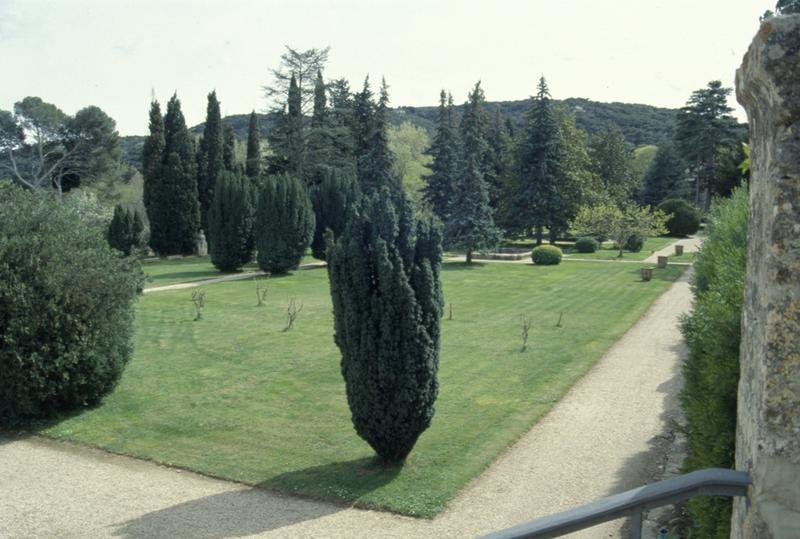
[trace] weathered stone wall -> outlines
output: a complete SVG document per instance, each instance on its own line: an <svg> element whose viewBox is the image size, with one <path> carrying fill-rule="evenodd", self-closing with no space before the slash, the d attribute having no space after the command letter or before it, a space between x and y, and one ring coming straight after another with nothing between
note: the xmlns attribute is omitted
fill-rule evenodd
<svg viewBox="0 0 800 539"><path fill-rule="evenodd" d="M743 313L736 461L737 469L749 471L754 482L748 500L736 500L734 511L732 537L754 539L800 539L800 15L773 17L764 22L745 57L736 77L737 97L748 112L751 142L751 218L749 236L747 280Z"/></svg>

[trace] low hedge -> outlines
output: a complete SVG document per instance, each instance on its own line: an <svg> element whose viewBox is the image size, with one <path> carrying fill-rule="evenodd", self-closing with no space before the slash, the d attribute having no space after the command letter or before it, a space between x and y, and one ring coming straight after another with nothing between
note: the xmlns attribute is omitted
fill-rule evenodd
<svg viewBox="0 0 800 539"><path fill-rule="evenodd" d="M542 245L533 249L531 255L533 263L537 265L555 265L560 264L562 257L562 252L560 248L550 245Z"/></svg>

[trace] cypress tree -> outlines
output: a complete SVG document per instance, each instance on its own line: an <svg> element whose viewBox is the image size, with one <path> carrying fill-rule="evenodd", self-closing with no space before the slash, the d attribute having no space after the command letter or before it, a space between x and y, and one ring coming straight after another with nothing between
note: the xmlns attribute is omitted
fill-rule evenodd
<svg viewBox="0 0 800 539"><path fill-rule="evenodd" d="M532 100L531 108L526 117L525 133L520 144L517 166L517 175L513 196L516 203L516 214L522 229L535 229L537 245L542 243L543 227L550 227L551 242L555 241L555 237L560 219L561 206L559 185L563 182L566 158L565 147L555 116L549 91L545 79L540 77L537 94Z"/></svg>
<svg viewBox="0 0 800 539"><path fill-rule="evenodd" d="M369 444L385 463L402 462L431 422L438 390L437 374L439 362L440 322L443 303L439 274L441 261L441 238L437 230L429 224L413 223L407 204L395 209L389 192L384 189L363 201L360 208L348 222L345 231L330 249L328 269L334 313L335 341L342 354L341 367L353 423L357 434Z"/></svg>
<svg viewBox="0 0 800 539"><path fill-rule="evenodd" d="M684 166L680 158L672 145L668 143L659 148L654 159L647 171L645 176L642 197L642 204L656 206L665 200L680 194L681 189L680 184L683 177Z"/></svg>
<svg viewBox="0 0 800 539"><path fill-rule="evenodd" d="M107 240L112 247L120 251L126 256L132 255L141 246L144 227L139 212L127 210L120 205L115 205L113 216L109 224L107 231Z"/></svg>
<svg viewBox="0 0 800 539"><path fill-rule="evenodd" d="M261 166L260 141L260 136L257 116L254 110L251 113L249 120L247 145L246 168L246 175L252 179L259 177Z"/></svg>
<svg viewBox="0 0 800 539"><path fill-rule="evenodd" d="M372 100L373 95L370 87L369 76L367 76L361 91L355 94L353 99L352 118L352 125L354 152L354 156L356 161L358 174L359 184L363 186L365 173L361 169L366 163L366 157L370 148L370 143L373 124L374 104Z"/></svg>
<svg viewBox="0 0 800 539"><path fill-rule="evenodd" d="M232 126L225 124L223 128L223 164L224 170L232 171L236 169L235 147L236 137Z"/></svg>
<svg viewBox="0 0 800 539"><path fill-rule="evenodd" d="M162 221L162 207L160 192L161 188L161 170L164 158L165 134L164 121L158 101L152 100L149 115L149 135L145 140L143 148L142 160L143 166L142 170L143 180L143 202L151 223Z"/></svg>
<svg viewBox="0 0 800 539"><path fill-rule="evenodd" d="M457 180L459 160L458 151L458 135L455 128L452 97L442 90L440 94L440 102L435 136L428 153L432 156L431 173L425 177L426 185L423 190L425 199L431 207L434 214L445 223L449 212L449 206L454 198L455 188Z"/></svg>
<svg viewBox="0 0 800 539"><path fill-rule="evenodd" d="M283 274L297 267L310 243L314 232L314 214L306 188L298 178L288 174L274 176L268 176L259 187L255 224L255 232L258 266L264 271L276 274Z"/></svg>
<svg viewBox="0 0 800 539"><path fill-rule="evenodd" d="M252 190L249 178L240 172L225 171L220 176L215 187L215 195L209 215L210 236L209 251L212 263L221 271L235 271L252 260L254 244Z"/></svg>
<svg viewBox="0 0 800 539"><path fill-rule="evenodd" d="M160 183L157 219L151 219L151 245L156 252L162 255L187 254L194 252L196 236L200 225L199 205L196 178L196 158L193 140L188 131L178 98L174 94L168 104L164 120L164 160L161 166Z"/></svg>
<svg viewBox="0 0 800 539"><path fill-rule="evenodd" d="M273 154L270 158L269 165L269 172L273 174L288 173L302 178L303 171L305 143L304 139L301 90L293 74L289 85L286 105L280 113L275 127L271 130L268 138L270 148Z"/></svg>
<svg viewBox="0 0 800 539"><path fill-rule="evenodd" d="M396 194L402 190L400 183L392 174L393 156L388 145L387 125L388 105L388 88L384 78L381 86L378 103L372 116L371 128L367 144L366 153L359 157L359 187L365 194L378 191L385 187L391 192Z"/></svg>
<svg viewBox="0 0 800 539"><path fill-rule="evenodd" d="M461 125L462 151L457 182L445 225L445 233L448 245L463 247L466 251L466 262L471 263L473 253L478 249L494 247L499 239L499 232L495 227L492 210L489 204L488 188L483 170L482 156L487 152L485 113L483 109L484 95L479 81L469 95L469 99Z"/></svg>
<svg viewBox="0 0 800 539"><path fill-rule="evenodd" d="M197 163L198 167L197 182L201 213L201 226L209 234L208 214L214 197L214 189L218 179L223 170L223 132L220 107L215 90L208 94L207 112L203 134L199 147Z"/></svg>
<svg viewBox="0 0 800 539"><path fill-rule="evenodd" d="M327 242L326 237L328 229L333 235L333 239L338 238L344 230L349 212L358 197L358 190L355 176L353 172L339 169L328 169L321 182L312 188L312 199L315 216L315 228L313 240L311 246L313 256L321 261L326 259Z"/></svg>

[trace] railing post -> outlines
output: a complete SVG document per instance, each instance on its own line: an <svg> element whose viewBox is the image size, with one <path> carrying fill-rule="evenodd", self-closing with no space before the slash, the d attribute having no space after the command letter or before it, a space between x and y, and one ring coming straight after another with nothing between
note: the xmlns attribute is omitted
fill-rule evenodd
<svg viewBox="0 0 800 539"><path fill-rule="evenodd" d="M642 528L643 512L641 508L637 508L632 515L630 525L630 539L641 539L642 532Z"/></svg>

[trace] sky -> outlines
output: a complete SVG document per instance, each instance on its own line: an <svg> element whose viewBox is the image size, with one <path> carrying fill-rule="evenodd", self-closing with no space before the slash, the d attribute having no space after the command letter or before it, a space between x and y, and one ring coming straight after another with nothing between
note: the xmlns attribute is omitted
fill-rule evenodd
<svg viewBox="0 0 800 539"><path fill-rule="evenodd" d="M224 116L269 108L261 87L271 82L269 69L278 66L285 44L298 49L331 46L326 78L346 77L358 89L367 73L376 84L385 76L393 106L436 105L441 88L452 92L457 103L465 101L470 87L480 79L488 101L525 99L534 93L539 76L546 76L553 98L583 97L598 101L638 103L677 108L683 105L693 91L716 79L732 88L737 67L757 30L759 16L775 5L775 0L347 0L49 0L0 0L0 109L11 110L14 103L29 95L38 96L72 115L83 106L97 105L116 120L120 135L146 135L149 104L153 95L163 103L177 91L189 126L204 121L207 93L216 88ZM736 116L744 122L746 116L731 97Z"/></svg>

